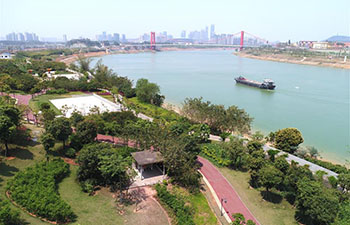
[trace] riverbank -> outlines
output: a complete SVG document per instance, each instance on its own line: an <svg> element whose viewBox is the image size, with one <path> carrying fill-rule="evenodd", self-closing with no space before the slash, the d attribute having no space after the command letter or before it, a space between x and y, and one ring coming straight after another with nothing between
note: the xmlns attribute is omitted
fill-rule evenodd
<svg viewBox="0 0 350 225"><path fill-rule="evenodd" d="M162 108L179 113L177 114L182 115L181 108L178 104L170 102L165 101L162 106ZM345 164L332 158L328 155L321 152L320 151L320 156L317 158L322 161L331 163L336 165L337 164L343 165L348 168L350 167ZM251 139L251 135L249 134L245 134L243 137L246 139ZM257 129L252 129L251 132L252 134L256 132L261 132L261 130ZM270 142L265 144L269 147L273 147Z"/></svg>
<svg viewBox="0 0 350 225"><path fill-rule="evenodd" d="M119 50L103 51L95 52L91 52L76 54L71 55L67 56L61 56L56 58L56 61L60 62L64 62L67 66L68 65L78 60L79 57L89 58L96 57L101 57L106 55L125 54L132 54L148 52L155 52L153 51L148 49L144 49L136 50L138 49L127 50L117 49ZM205 51L212 50L233 50L234 48L225 47L205 48L200 48L190 47L186 48L170 47L165 47L158 49L163 52L166 51L200 51L207 50Z"/></svg>
<svg viewBox="0 0 350 225"><path fill-rule="evenodd" d="M261 60L273 61L278 62L289 63L306 65L317 66L330 67L344 69L350 69L350 62L345 62L338 60L320 58L320 57L311 58L305 57L299 58L301 57L294 57L289 55L281 54L270 54L254 55L242 52L235 52L234 54L240 57L256 59Z"/></svg>

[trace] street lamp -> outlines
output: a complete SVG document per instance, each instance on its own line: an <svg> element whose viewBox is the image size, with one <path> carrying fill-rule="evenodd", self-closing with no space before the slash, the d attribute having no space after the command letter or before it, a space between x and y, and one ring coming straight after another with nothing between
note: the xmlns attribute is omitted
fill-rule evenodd
<svg viewBox="0 0 350 225"><path fill-rule="evenodd" d="M223 203L227 203L227 199L225 198L221 198L221 216L223 216Z"/></svg>

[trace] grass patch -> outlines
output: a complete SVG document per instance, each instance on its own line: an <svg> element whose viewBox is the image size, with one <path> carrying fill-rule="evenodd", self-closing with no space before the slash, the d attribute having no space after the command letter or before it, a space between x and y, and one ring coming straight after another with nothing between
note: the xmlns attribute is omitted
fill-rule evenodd
<svg viewBox="0 0 350 225"><path fill-rule="evenodd" d="M235 189L239 195L242 200L253 214L258 220L261 224L276 225L296 225L298 224L294 218L295 210L284 198L277 204L264 200L261 194L260 189L254 189L250 187L248 182L250 178L249 173L233 170L226 168L218 168L221 173L222 173Z"/></svg>
<svg viewBox="0 0 350 225"><path fill-rule="evenodd" d="M206 198L204 194L201 192L195 194L189 193L186 189L178 187L173 187L173 188L170 192L175 194L185 202L185 205L188 205L193 211L193 220L196 225L217 225L218 223L217 219L214 213L210 207Z"/></svg>
<svg viewBox="0 0 350 225"><path fill-rule="evenodd" d="M180 115L172 111L170 111L161 107L156 106L151 104L141 102L136 98L138 97L128 98L124 98L126 103L130 108L135 110L137 112L142 113L146 115L155 119L164 119L167 121L172 121L180 119Z"/></svg>
<svg viewBox="0 0 350 225"><path fill-rule="evenodd" d="M59 185L59 192L62 199L68 203L71 207L73 211L77 216L77 220L74 224L82 224L86 225L101 224L123 224L123 218L118 212L116 206L115 200L112 195L108 190L104 189L100 190L96 196L90 196L86 193L82 192L80 185L76 182L77 172L78 166L70 165L71 172L70 176L64 179Z"/></svg>
<svg viewBox="0 0 350 225"><path fill-rule="evenodd" d="M209 206L207 200L203 194L202 193L198 193L194 195L189 195L188 198L189 202L195 210L194 219L195 224L198 225L202 225L200 224L207 225L215 225L218 223L216 217Z"/></svg>
<svg viewBox="0 0 350 225"><path fill-rule="evenodd" d="M29 104L30 108L34 111L39 111L40 105L43 103L48 103L57 115L62 115L61 111L54 106L50 101L51 99L68 98L69 98L75 95L86 95L85 93L81 92L77 91L79 92L68 92L70 93L60 95L56 94L49 94L41 95L30 100Z"/></svg>

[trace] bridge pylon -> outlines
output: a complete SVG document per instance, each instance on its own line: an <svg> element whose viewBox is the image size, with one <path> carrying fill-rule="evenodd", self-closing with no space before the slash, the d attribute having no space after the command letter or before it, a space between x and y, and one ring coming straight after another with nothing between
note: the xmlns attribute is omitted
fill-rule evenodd
<svg viewBox="0 0 350 225"><path fill-rule="evenodd" d="M150 48L151 50L155 50L156 48L155 33L156 32L151 32L150 39Z"/></svg>

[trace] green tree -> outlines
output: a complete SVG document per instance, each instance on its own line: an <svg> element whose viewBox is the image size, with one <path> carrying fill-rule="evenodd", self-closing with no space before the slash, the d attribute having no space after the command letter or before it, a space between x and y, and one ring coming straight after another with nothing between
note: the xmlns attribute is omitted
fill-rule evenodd
<svg viewBox="0 0 350 225"><path fill-rule="evenodd" d="M96 124L92 121L86 120L83 121L78 123L76 129L76 134L79 138L82 144L87 144L93 142L97 136L97 128Z"/></svg>
<svg viewBox="0 0 350 225"><path fill-rule="evenodd" d="M11 120L8 116L2 115L0 115L0 139L5 145L5 158L7 155L7 153L9 149L8 144L9 141L12 136L15 132L16 128L16 126Z"/></svg>
<svg viewBox="0 0 350 225"><path fill-rule="evenodd" d="M266 188L266 191L269 191L270 188L276 187L283 182L283 173L277 169L272 165L267 165L259 170L258 174L259 178L259 182L262 183L260 184Z"/></svg>
<svg viewBox="0 0 350 225"><path fill-rule="evenodd" d="M348 193L350 189L350 174L349 172L347 173L342 173L338 175L338 183L341 188L343 197L348 195Z"/></svg>
<svg viewBox="0 0 350 225"><path fill-rule="evenodd" d="M263 145L260 141L254 140L250 140L249 142L248 140L247 147L249 154L251 154L256 151L262 150L263 149Z"/></svg>
<svg viewBox="0 0 350 225"><path fill-rule="evenodd" d="M65 142L72 133L72 130L71 125L69 119L62 117L58 118L56 118L48 124L46 129L48 133L51 133L54 138L59 141L62 141L63 145L63 148L65 148Z"/></svg>
<svg viewBox="0 0 350 225"><path fill-rule="evenodd" d="M233 219L234 217L234 221L230 224L235 225L257 225L251 220L247 220L247 222L243 214L239 213L234 213L235 214L232 214Z"/></svg>
<svg viewBox="0 0 350 225"><path fill-rule="evenodd" d="M54 119L56 115L56 114L53 109L47 109L43 111L42 114L43 117L45 122L46 123L50 121L54 120Z"/></svg>
<svg viewBox="0 0 350 225"><path fill-rule="evenodd" d="M290 166L287 160L286 161L286 156L282 155L277 157L276 157L274 161L274 164L275 168L279 169L283 174L287 174L288 170Z"/></svg>
<svg viewBox="0 0 350 225"><path fill-rule="evenodd" d="M297 149L299 145L299 144L303 143L303 138L301 133L298 129L294 128L285 128L281 130L278 130L276 133L275 142L276 148L285 151L292 153L294 153Z"/></svg>
<svg viewBox="0 0 350 225"><path fill-rule="evenodd" d="M309 224L314 224L327 225L332 224L336 216L339 209L339 205L337 196L335 190L325 188L321 183L307 179L303 179L297 182L297 191L296 206L297 210L296 213L296 217L304 223Z"/></svg>
<svg viewBox="0 0 350 225"><path fill-rule="evenodd" d="M150 83L147 79L139 79L136 84L136 95L138 99L142 102L154 104L156 96L159 95L160 91L160 89L158 85L154 83Z"/></svg>
<svg viewBox="0 0 350 225"><path fill-rule="evenodd" d="M206 124L196 124L192 126L189 129L191 136L195 138L195 141L196 139L198 143L203 143L207 142L210 136L210 127Z"/></svg>
<svg viewBox="0 0 350 225"><path fill-rule="evenodd" d="M243 140L235 137L231 137L230 141L228 142L223 143L223 147L226 149L228 157L231 162L231 166L235 169L243 169L248 159L247 151L243 144Z"/></svg>
<svg viewBox="0 0 350 225"><path fill-rule="evenodd" d="M80 112L78 112L74 111L71 115L70 120L73 127L76 127L78 123L84 120L84 116L82 116Z"/></svg>
<svg viewBox="0 0 350 225"><path fill-rule="evenodd" d="M198 166L192 153L193 151L189 149L186 150L187 140L182 138L172 138L166 140L167 144L166 148L162 149L162 154L164 158L164 163L167 170L168 175L171 176L174 181L182 186L189 188L190 190L194 192L198 191L200 184L200 176L197 170Z"/></svg>
<svg viewBox="0 0 350 225"><path fill-rule="evenodd" d="M226 138L227 138L232 134L228 132L221 132L223 133L219 133L221 134L219 135L222 141L225 142Z"/></svg>
<svg viewBox="0 0 350 225"><path fill-rule="evenodd" d="M339 208L339 212L338 210L337 216L333 224L331 225L349 225L350 223L350 201L346 201L342 203L341 204Z"/></svg>
<svg viewBox="0 0 350 225"><path fill-rule="evenodd" d="M2 141L5 145L5 158L7 155L7 153L9 149L8 144L9 141L12 136L15 132L17 128L20 124L21 117L21 113L16 107L8 105L3 105L1 106L0 107L0 141Z"/></svg>
<svg viewBox="0 0 350 225"><path fill-rule="evenodd" d="M90 64L92 60L91 58L78 57L78 62L77 60L80 70L80 72L86 72L90 71Z"/></svg>
<svg viewBox="0 0 350 225"><path fill-rule="evenodd" d="M82 185L86 182L88 182L94 186L97 185L105 186L107 185L114 189L124 190L130 183L132 174L128 173L131 171L131 161L130 153L126 154L129 156L122 155L125 153L119 149L113 148L112 145L104 143L92 143L84 146L79 155L77 161L79 164L78 175L78 179Z"/></svg>
<svg viewBox="0 0 350 225"><path fill-rule="evenodd" d="M42 134L41 137L41 143L43 146L46 152L46 156L48 162L49 160L48 154L50 150L50 149L54 147L55 143L55 139L51 133L45 132L47 133Z"/></svg>

